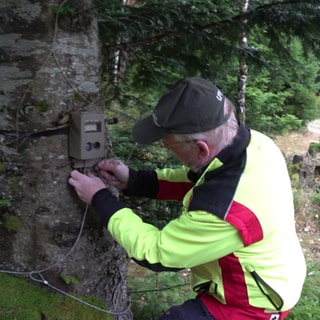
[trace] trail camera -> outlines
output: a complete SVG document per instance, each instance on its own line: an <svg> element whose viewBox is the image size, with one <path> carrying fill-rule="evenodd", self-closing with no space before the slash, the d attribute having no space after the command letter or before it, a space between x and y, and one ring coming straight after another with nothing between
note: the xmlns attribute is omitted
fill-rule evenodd
<svg viewBox="0 0 320 320"><path fill-rule="evenodd" d="M69 155L74 161L74 168L85 167L89 167L91 166L100 159L104 157L105 129L105 117L103 113L85 112L71 112L70 115L69 149Z"/></svg>

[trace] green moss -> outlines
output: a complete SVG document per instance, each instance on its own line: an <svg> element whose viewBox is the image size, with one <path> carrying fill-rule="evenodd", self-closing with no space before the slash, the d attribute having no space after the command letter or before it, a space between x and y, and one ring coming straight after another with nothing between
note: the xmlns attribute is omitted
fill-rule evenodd
<svg viewBox="0 0 320 320"><path fill-rule="evenodd" d="M61 15L74 15L76 13L76 9L72 6L68 4L61 6L53 6L52 9L54 13L57 13Z"/></svg>
<svg viewBox="0 0 320 320"><path fill-rule="evenodd" d="M315 154L320 152L320 143L315 142L311 142L309 145L308 152L311 154Z"/></svg>
<svg viewBox="0 0 320 320"><path fill-rule="evenodd" d="M81 95L80 93L76 92L73 94L73 98L74 102L83 102L84 100L84 99Z"/></svg>
<svg viewBox="0 0 320 320"><path fill-rule="evenodd" d="M113 320L110 314L96 310L77 301L47 289L48 287L40 286L23 278L0 273L0 285L2 290L0 290L0 316L1 320L23 319L24 320L39 320L43 319L52 320L68 320L72 319L83 320ZM77 297L84 300L88 303L100 308L104 309L106 308L103 302L97 298Z"/></svg>
<svg viewBox="0 0 320 320"><path fill-rule="evenodd" d="M42 112L47 112L49 108L47 103L44 101L42 100L37 103L37 108Z"/></svg>
<svg viewBox="0 0 320 320"><path fill-rule="evenodd" d="M1 206L4 207L9 206L11 202L10 201L9 199L0 199L0 208Z"/></svg>
<svg viewBox="0 0 320 320"><path fill-rule="evenodd" d="M2 224L2 225L7 231L11 232L15 232L22 226L22 222L18 217L14 216L7 216L4 220Z"/></svg>
<svg viewBox="0 0 320 320"><path fill-rule="evenodd" d="M1 159L0 161L0 174L3 174L4 173L6 168L5 169L5 164Z"/></svg>
<svg viewBox="0 0 320 320"><path fill-rule="evenodd" d="M288 171L291 178L294 175L298 174L298 175L300 174L302 165L301 162L299 162L295 164L289 164L288 167Z"/></svg>
<svg viewBox="0 0 320 320"><path fill-rule="evenodd" d="M298 183L300 181L300 177L299 173L295 173L291 174L291 179L292 183Z"/></svg>
<svg viewBox="0 0 320 320"><path fill-rule="evenodd" d="M79 284L79 280L75 277L69 275L63 274L61 274L60 277L67 285L77 285Z"/></svg>

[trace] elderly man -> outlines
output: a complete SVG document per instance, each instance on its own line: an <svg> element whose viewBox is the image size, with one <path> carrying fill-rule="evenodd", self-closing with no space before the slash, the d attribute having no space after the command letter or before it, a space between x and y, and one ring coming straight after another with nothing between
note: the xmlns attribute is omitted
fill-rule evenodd
<svg viewBox="0 0 320 320"><path fill-rule="evenodd" d="M178 169L144 170L135 171L118 160L104 160L97 164L96 169L102 178L129 196L149 197L154 199L182 201L183 208L180 216L170 222L161 230L152 225L146 223L129 208L114 197L98 177L85 175L77 171L72 172L69 182L75 189L80 199L93 206L98 217L114 238L138 264L156 271L171 271L190 268L192 288L197 294L195 299L188 300L179 306L173 306L161 316L158 320L232 320L260 319L271 320L284 319L299 299L305 276L305 261L295 230L293 201L290 182L285 161L280 151L270 138L238 123L233 105L214 84L204 79L195 77L182 79L175 84L161 97L152 114L138 122L133 129L133 136L137 143L148 145L160 140L184 165Z"/></svg>

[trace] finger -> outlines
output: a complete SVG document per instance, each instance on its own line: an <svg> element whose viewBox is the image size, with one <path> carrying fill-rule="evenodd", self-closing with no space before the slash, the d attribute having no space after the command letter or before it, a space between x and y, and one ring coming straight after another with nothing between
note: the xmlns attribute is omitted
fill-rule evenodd
<svg viewBox="0 0 320 320"><path fill-rule="evenodd" d="M77 170L73 170L71 173L71 177L75 179L80 178L82 175L83 177L83 174Z"/></svg>
<svg viewBox="0 0 320 320"><path fill-rule="evenodd" d="M99 174L108 181L113 181L118 180L114 174L113 172L107 171L100 171Z"/></svg>
<svg viewBox="0 0 320 320"><path fill-rule="evenodd" d="M68 180L68 182L71 186L75 187L76 185L76 180L72 177L71 176Z"/></svg>
<svg viewBox="0 0 320 320"><path fill-rule="evenodd" d="M103 160L102 160L99 162L98 163L96 166L99 170L107 170L110 166L110 159L105 159Z"/></svg>
<svg viewBox="0 0 320 320"><path fill-rule="evenodd" d="M90 172L88 172L87 175L87 177L92 178L96 178L96 176Z"/></svg>
<svg viewBox="0 0 320 320"><path fill-rule="evenodd" d="M74 186L73 183L73 182L72 178L69 178L68 181L69 185Z"/></svg>
<svg viewBox="0 0 320 320"><path fill-rule="evenodd" d="M118 184L119 182L120 184L120 180L117 177L112 174L108 173L110 172L101 171L100 173L101 177L105 179L109 184L114 186Z"/></svg>

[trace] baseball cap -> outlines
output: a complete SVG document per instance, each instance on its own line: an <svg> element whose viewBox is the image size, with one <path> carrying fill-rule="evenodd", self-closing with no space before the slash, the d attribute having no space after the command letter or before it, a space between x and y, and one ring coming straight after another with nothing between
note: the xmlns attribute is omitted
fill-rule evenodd
<svg viewBox="0 0 320 320"><path fill-rule="evenodd" d="M196 77L182 79L176 82L159 100L152 114L137 122L134 126L132 132L134 140L138 143L148 145L154 142L162 139L169 134L190 134L208 131L221 125L229 119L229 114L224 116L224 102L225 98L221 91L211 82L202 78Z"/></svg>

